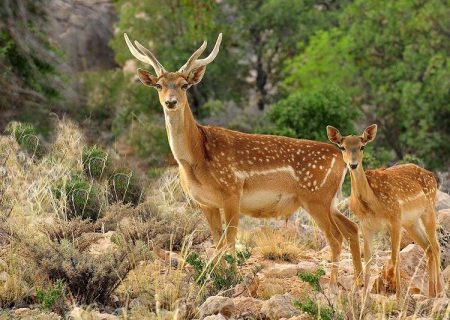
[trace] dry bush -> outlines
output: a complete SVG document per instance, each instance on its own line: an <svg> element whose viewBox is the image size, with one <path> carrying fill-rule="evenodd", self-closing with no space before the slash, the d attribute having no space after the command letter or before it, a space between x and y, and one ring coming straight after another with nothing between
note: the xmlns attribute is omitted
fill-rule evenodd
<svg viewBox="0 0 450 320"><path fill-rule="evenodd" d="M266 259L273 260L278 260L292 262L298 262L304 250L302 245L295 232L288 232L280 230L276 230L269 227L263 227L255 232L253 232L254 246L259 253Z"/></svg>

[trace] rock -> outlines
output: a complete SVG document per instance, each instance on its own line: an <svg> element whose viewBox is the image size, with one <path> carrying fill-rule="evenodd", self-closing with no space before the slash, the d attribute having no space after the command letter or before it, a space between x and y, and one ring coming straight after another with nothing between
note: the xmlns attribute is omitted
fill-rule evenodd
<svg viewBox="0 0 450 320"><path fill-rule="evenodd" d="M234 292L233 296L236 297L241 296L246 297L250 296L251 297L256 297L257 295L258 290L260 282L258 277L256 276L246 276L243 281L234 287Z"/></svg>
<svg viewBox="0 0 450 320"><path fill-rule="evenodd" d="M438 190L436 196L436 202L435 207L437 211L443 210L444 209L450 209L450 195L441 191Z"/></svg>
<svg viewBox="0 0 450 320"><path fill-rule="evenodd" d="M448 265L444 270L443 272L442 270L442 275L445 281L445 283L450 283L450 265Z"/></svg>
<svg viewBox="0 0 450 320"><path fill-rule="evenodd" d="M273 320L277 320L284 317L289 318L300 315L300 311L293 306L291 295L287 294L282 295L274 295L268 300L264 302L261 311L268 319Z"/></svg>
<svg viewBox="0 0 450 320"><path fill-rule="evenodd" d="M450 265L450 209L446 209L438 212L437 217L439 227L437 233L441 251L441 268L445 269L446 267Z"/></svg>
<svg viewBox="0 0 450 320"><path fill-rule="evenodd" d="M261 311L262 306L264 301L249 297L239 297L233 299L235 307L235 311L234 311L233 315L238 318L243 318L247 319L250 315L256 319L261 319L265 315Z"/></svg>
<svg viewBox="0 0 450 320"><path fill-rule="evenodd" d="M231 316L235 308L233 300L231 298L219 296L212 296L207 298L205 302L200 306L200 314L201 318L211 315L221 314L227 317Z"/></svg>
<svg viewBox="0 0 450 320"><path fill-rule="evenodd" d="M416 313L422 316L428 316L430 320L430 318L436 319L443 318L445 314L448 307L449 307L450 299L446 297L440 298L431 298L420 301L416 307Z"/></svg>
<svg viewBox="0 0 450 320"><path fill-rule="evenodd" d="M400 246L400 250L404 249L406 247L410 244L414 243L414 242L410 237L406 231L407 230L402 229L401 238Z"/></svg>
<svg viewBox="0 0 450 320"><path fill-rule="evenodd" d="M302 261L297 264L298 272L298 273L305 272L314 272L316 271L318 267L317 264L311 261Z"/></svg>
<svg viewBox="0 0 450 320"><path fill-rule="evenodd" d="M211 315L204 318L202 319L205 320L226 320L228 319L221 314L218 315Z"/></svg>
<svg viewBox="0 0 450 320"><path fill-rule="evenodd" d="M100 255L109 252L113 251L116 247L116 244L113 243L111 239L112 237L115 233L114 231L109 231L109 232L102 234L101 235L91 246L90 244L89 251L90 253L96 255Z"/></svg>
<svg viewBox="0 0 450 320"><path fill-rule="evenodd" d="M300 241L317 250L319 250L323 248L327 245L327 243L326 239L323 234L319 229L307 224L298 224L300 223L296 224L298 235L300 239Z"/></svg>
<svg viewBox="0 0 450 320"><path fill-rule="evenodd" d="M8 280L9 276L7 272L6 271L2 271L1 273L0 271L0 282L6 282Z"/></svg>
<svg viewBox="0 0 450 320"><path fill-rule="evenodd" d="M294 277L297 275L299 268L298 270L298 265L294 264L275 264L263 271L263 273L265 277L276 278L289 278Z"/></svg>

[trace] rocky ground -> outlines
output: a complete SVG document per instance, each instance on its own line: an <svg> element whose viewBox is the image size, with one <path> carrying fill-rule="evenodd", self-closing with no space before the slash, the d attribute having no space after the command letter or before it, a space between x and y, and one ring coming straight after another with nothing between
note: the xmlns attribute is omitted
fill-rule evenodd
<svg viewBox="0 0 450 320"><path fill-rule="evenodd" d="M381 234L376 241L377 256L372 272L371 291L368 297L363 297L361 289L354 286L351 256L345 243L339 266L339 287L336 293L329 290L329 249L322 234L303 212L298 213L288 222L277 220L258 220L242 216L238 239L238 259L236 269L227 264L216 264L210 238L204 220L199 212L182 193L175 172L170 170L150 185L145 197L134 204L117 203L107 196L102 204L101 215L93 221L68 216L55 197L51 182L66 176L64 168L82 170L83 140L76 127L69 123L63 123L47 155L39 160L29 158L10 137L1 137L0 144L9 154L0 171L3 177L2 190L0 237L0 319L260 319L430 319L448 319L450 312L450 216L450 195L439 193L437 205L442 256L441 261L447 297L427 298L426 262L422 250L407 237L403 237L401 255L402 299L396 301L389 284L383 276L389 257L389 238ZM106 192L107 180L100 180L92 184Z"/></svg>

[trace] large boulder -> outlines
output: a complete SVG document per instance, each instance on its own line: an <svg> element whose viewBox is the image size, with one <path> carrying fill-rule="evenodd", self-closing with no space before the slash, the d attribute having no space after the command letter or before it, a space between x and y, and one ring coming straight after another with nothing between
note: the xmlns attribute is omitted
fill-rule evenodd
<svg viewBox="0 0 450 320"><path fill-rule="evenodd" d="M299 269L297 264L278 264L278 263L273 265L266 269L263 273L265 277L276 278L289 278L294 277L298 274Z"/></svg>
<svg viewBox="0 0 450 320"><path fill-rule="evenodd" d="M450 265L450 209L446 209L439 211L437 215L438 225L439 226L437 231L438 233L438 238L440 246L441 256L441 268L444 269Z"/></svg>
<svg viewBox="0 0 450 320"><path fill-rule="evenodd" d="M233 300L231 298L220 296L212 296L207 298L205 302L200 306L200 317L203 318L207 316L221 314L227 317L231 316L234 311L235 307Z"/></svg>
<svg viewBox="0 0 450 320"><path fill-rule="evenodd" d="M246 319L263 319L264 315L261 310L263 305L264 301L260 300L250 297L239 297L233 299L235 308L234 316L239 319L243 318Z"/></svg>
<svg viewBox="0 0 450 320"><path fill-rule="evenodd" d="M289 318L300 315L300 311L294 307L293 303L293 299L290 294L286 294L282 295L274 295L268 300L264 302L261 311L268 319L273 320L277 320L283 318Z"/></svg>

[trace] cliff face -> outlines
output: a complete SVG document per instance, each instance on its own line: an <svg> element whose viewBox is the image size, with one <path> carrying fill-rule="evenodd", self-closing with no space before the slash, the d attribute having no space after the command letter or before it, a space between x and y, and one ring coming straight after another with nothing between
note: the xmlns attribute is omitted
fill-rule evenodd
<svg viewBox="0 0 450 320"><path fill-rule="evenodd" d="M49 0L46 10L47 12L48 23L46 28L50 37L65 53L68 66L75 72L79 71L107 69L115 66L113 50L107 45L113 34L113 25L116 20L116 16L113 5L111 0Z"/></svg>

